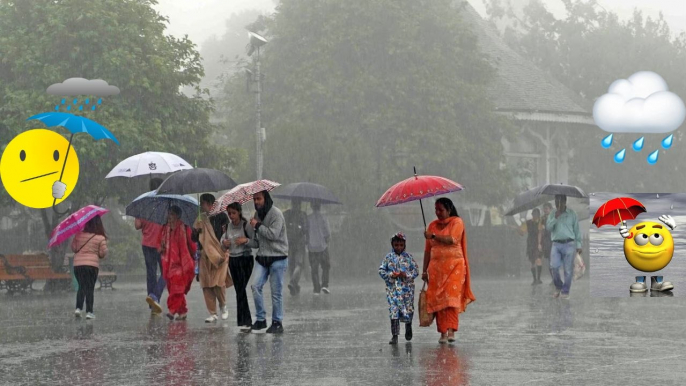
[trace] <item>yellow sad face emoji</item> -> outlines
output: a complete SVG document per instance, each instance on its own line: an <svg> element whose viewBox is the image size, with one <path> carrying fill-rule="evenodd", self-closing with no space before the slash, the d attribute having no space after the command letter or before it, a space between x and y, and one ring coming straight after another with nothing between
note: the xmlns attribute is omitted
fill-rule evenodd
<svg viewBox="0 0 686 386"><path fill-rule="evenodd" d="M67 198L76 186L79 173L79 164L78 157L74 149L64 137L52 131L43 129L35 129L21 133L10 142L5 149L0 160L0 176L5 189L13 199L25 206L33 208L47 208L53 205L52 187L55 181L59 181L68 147L69 153L61 180L66 186L66 191L63 197L54 204L58 204Z"/></svg>
<svg viewBox="0 0 686 386"><path fill-rule="evenodd" d="M645 272L653 272L661 270L669 264L673 256L674 248L674 242L671 234L668 228L664 225L653 222L642 222L632 227L629 231L630 237L624 239L624 250L625 256L630 265L636 269Z"/></svg>

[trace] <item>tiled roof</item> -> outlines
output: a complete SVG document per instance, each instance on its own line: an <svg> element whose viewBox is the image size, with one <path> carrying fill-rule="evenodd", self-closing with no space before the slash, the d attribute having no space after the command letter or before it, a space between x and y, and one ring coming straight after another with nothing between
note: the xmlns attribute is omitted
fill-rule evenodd
<svg viewBox="0 0 686 386"><path fill-rule="evenodd" d="M490 61L497 69L497 78L490 86L489 93L498 111L520 111L592 115L580 105L584 104L572 91L511 49L500 37L496 28L482 18L472 6L466 1L457 1L457 6L464 18L472 27L473 32L477 35L482 52L488 56Z"/></svg>

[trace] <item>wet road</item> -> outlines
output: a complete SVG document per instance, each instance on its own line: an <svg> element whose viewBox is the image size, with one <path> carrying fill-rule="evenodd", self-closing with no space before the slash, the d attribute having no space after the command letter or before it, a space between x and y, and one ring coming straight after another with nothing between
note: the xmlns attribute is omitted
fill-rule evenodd
<svg viewBox="0 0 686 386"><path fill-rule="evenodd" d="M547 284L532 287L527 279L474 279L476 300L461 317L455 345L441 346L434 326L420 329L414 321L415 338L407 344L402 334L398 347L389 347L390 329L382 281L371 279L366 283L332 286L332 295L316 297L304 290L298 298L286 297L285 335L274 336L261 333L241 334L235 325L235 299L230 288L230 320L212 325L203 323L207 314L197 286L191 292L189 321L169 322L166 318L149 316L144 299L144 285L126 285L115 291L96 291L95 321L72 318L74 294L0 296L0 383L4 385L74 384L131 385L271 385L578 385L582 384L623 385L629 384L686 385L686 370L682 370L686 355L686 328L683 323L686 305L680 298L590 298L588 279L574 283L570 300L551 299L551 288Z"/></svg>

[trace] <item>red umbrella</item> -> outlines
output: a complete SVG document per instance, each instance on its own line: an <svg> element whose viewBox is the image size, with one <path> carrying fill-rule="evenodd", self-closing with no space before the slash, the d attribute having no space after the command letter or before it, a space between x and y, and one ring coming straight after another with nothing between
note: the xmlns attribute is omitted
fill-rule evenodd
<svg viewBox="0 0 686 386"><path fill-rule="evenodd" d="M592 223L596 225L598 228L604 225L612 225L614 226L627 219L634 219L641 213L647 212L645 206L639 201L629 197L618 197L609 200L599 207L593 218Z"/></svg>
<svg viewBox="0 0 686 386"><path fill-rule="evenodd" d="M459 184L446 178L438 176L417 176L415 167L415 173L414 177L409 178L394 185L386 191L376 203L376 207L383 207L396 205L419 200L422 211L423 219L424 215L423 207L421 200L427 198L463 190L463 187ZM424 218L425 227L426 222Z"/></svg>

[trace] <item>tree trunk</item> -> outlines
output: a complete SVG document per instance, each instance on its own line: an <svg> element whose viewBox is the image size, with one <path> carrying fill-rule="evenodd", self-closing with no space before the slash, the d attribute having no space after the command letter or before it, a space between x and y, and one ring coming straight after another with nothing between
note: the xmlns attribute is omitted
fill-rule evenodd
<svg viewBox="0 0 686 386"><path fill-rule="evenodd" d="M52 208L46 208L41 210L41 217L43 222L46 238L49 240L51 232L59 223L62 219L73 213L74 208L79 208L78 203L73 203L72 210L61 216L54 212ZM64 243L49 249L48 252L53 270L57 272L62 272L61 267L64 266L64 260L68 245L65 241ZM51 292L69 290L71 289L71 282L64 280L47 280L43 291ZM48 215L49 211L52 211L51 216Z"/></svg>

